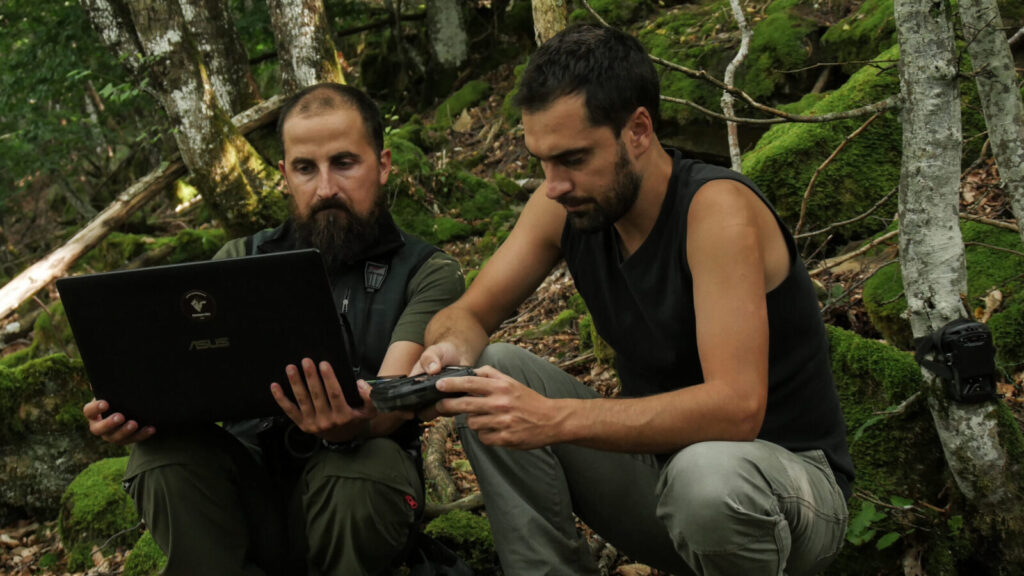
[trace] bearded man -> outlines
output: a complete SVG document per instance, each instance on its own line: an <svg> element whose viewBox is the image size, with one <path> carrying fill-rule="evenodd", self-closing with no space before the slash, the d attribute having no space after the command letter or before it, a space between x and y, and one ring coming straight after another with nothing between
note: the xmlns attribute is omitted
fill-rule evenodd
<svg viewBox="0 0 1024 576"><path fill-rule="evenodd" d="M834 559L844 540L853 469L829 359L829 346L813 288L789 231L753 182L734 172L685 158L680 151L662 147L658 137L659 78L646 52L634 38L610 28L581 26L565 29L536 50L522 77L518 94L526 148L539 160L546 180L527 203L510 235L481 271L465 295L430 321L421 367L431 373L454 364L478 366L476 376L441 379L436 387L462 396L440 400L435 407L441 414L459 414L458 430L482 491L505 574L599 574L585 540L577 531L574 514L630 558L674 574L724 575L814 574ZM488 338L563 257L602 337L614 348L622 397L605 399L552 364L508 344L490 344Z"/></svg>
<svg viewBox="0 0 1024 576"><path fill-rule="evenodd" d="M385 574L401 563L410 546L424 501L418 462L418 428L404 413L376 413L365 378L409 373L422 351L425 325L435 312L461 295L465 283L457 262L434 247L400 231L387 211L382 190L391 170L391 153L383 147L383 126L378 108L364 92L340 84L319 84L295 94L281 109L278 126L285 158L279 164L290 198L291 218L279 227L229 242L213 258L229 258L312 247L320 250L327 268L339 314L351 337L347 344L365 406L354 410L344 401L331 365L308 358L285 368L287 383L267 383L284 415L278 417L163 431L109 411L108 402L94 399L83 408L92 433L112 443L133 445L124 483L153 537L168 557L165 575ZM266 339L287 338L289 334L265 334ZM293 401L282 387L289 386Z"/></svg>

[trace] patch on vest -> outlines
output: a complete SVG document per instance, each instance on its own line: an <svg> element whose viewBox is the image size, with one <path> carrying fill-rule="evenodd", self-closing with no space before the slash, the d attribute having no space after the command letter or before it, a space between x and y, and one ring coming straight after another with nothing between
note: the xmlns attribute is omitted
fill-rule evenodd
<svg viewBox="0 0 1024 576"><path fill-rule="evenodd" d="M368 261L365 265L364 274L364 287L368 290L376 291L382 287L388 271L388 265Z"/></svg>

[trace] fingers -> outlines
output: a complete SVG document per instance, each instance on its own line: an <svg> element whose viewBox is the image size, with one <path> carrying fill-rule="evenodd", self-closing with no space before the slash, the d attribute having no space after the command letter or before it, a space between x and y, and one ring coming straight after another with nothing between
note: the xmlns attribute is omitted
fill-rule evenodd
<svg viewBox="0 0 1024 576"><path fill-rule="evenodd" d="M91 434L108 442L121 445L126 445L147 439L155 433L155 428L151 426L142 427L134 420L126 420L123 414L115 413L105 417L103 415L109 408L107 401L94 399L83 406L83 413L88 421L89 429Z"/></svg>
<svg viewBox="0 0 1024 576"><path fill-rule="evenodd" d="M377 415L370 398L371 387L363 381L358 381L359 391L364 400L364 408L358 409L351 408L346 401L337 377L329 363L323 361L318 365L308 358L300 361L300 366L288 365L285 370L294 398L294 402L286 395L282 386L276 382L271 383L270 390L275 401L285 414L304 432L323 437L336 434L333 433L357 420L368 420Z"/></svg>

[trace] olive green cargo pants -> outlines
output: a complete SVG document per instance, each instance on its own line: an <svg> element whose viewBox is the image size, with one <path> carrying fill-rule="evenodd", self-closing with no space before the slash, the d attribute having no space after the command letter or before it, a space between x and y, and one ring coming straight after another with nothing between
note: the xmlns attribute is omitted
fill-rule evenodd
<svg viewBox="0 0 1024 576"><path fill-rule="evenodd" d="M659 459L651 455L604 452L563 443L527 452L483 445L462 417L456 419L461 439L480 484L502 567L508 575L594 575L599 574L585 540L577 531L574 515L631 559L677 575L782 575L813 574L823 569L838 554L844 540L847 517L846 503L821 450L793 453L770 442L705 442L692 445L667 458ZM487 348L478 363L494 367L550 398L593 398L598 394L555 366L519 348L498 343Z"/></svg>
<svg viewBox="0 0 1024 576"><path fill-rule="evenodd" d="M124 483L153 537L169 559L164 573L173 576L234 576L315 574L330 575L388 574L402 557L418 516L417 509L423 501L423 490L416 465L410 455L388 438L373 439L348 454L319 450L299 470L293 486L284 487L274 481L268 471L238 440L219 427L211 426L199 432L156 435L133 448Z"/></svg>

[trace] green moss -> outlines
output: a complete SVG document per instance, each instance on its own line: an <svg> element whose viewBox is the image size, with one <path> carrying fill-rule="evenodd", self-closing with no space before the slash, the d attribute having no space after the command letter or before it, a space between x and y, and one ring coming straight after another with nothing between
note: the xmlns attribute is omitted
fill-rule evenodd
<svg viewBox="0 0 1024 576"><path fill-rule="evenodd" d="M64 547L73 551L69 560L69 570L78 571L91 567L91 562L83 564L82 552L115 536L114 545L130 546L138 539L140 533L130 529L140 523L132 500L122 488L121 484L127 462L127 457L100 460L92 464L70 483L62 499L57 528Z"/></svg>
<svg viewBox="0 0 1024 576"><path fill-rule="evenodd" d="M489 94L491 87L487 82L480 80L474 80L469 82L446 99L438 108L435 115L435 124L445 128L449 127L461 112L477 103Z"/></svg>
<svg viewBox="0 0 1024 576"><path fill-rule="evenodd" d="M122 572L123 576L156 576L166 566L167 558L157 545L150 532L146 531L139 539L125 560Z"/></svg>
<svg viewBox="0 0 1024 576"><path fill-rule="evenodd" d="M528 63L528 61L515 67L513 71L515 79L513 87L504 98L501 111L507 125L514 126L520 123L521 119L521 110L514 104L514 100L519 90L521 79Z"/></svg>
<svg viewBox="0 0 1024 576"><path fill-rule="evenodd" d="M902 137L896 113L889 111L881 116L848 145L819 176L809 200L803 232L818 229L831 222L849 219L863 213L896 186L899 179ZM847 136L863 124L866 118L811 124L778 124L763 135L754 149L743 157L744 172L758 184L790 226L796 225L806 188L814 172ZM820 115L854 108L882 100L898 92L898 79L895 69L883 74L870 67L864 67L840 88L807 109L806 114ZM848 239L866 237L878 231L878 220L866 219L861 222L843 228L833 244L840 245ZM878 57L895 59L898 51L894 48ZM894 198L889 205L881 209L882 213L895 211Z"/></svg>
<svg viewBox="0 0 1024 576"><path fill-rule="evenodd" d="M58 354L29 361L13 369L0 366L0 444L6 445L15 437L29 432L44 431L53 432L56 423L56 430L71 432L79 430L86 425L80 408L92 397L81 361L71 359L64 355Z"/></svg>
<svg viewBox="0 0 1024 576"><path fill-rule="evenodd" d="M997 351L996 364L1008 373L1016 372L1024 362L1024 257L1006 250L1020 252L1020 239L1017 233L974 222L961 221L960 226L965 244L965 255L967 266L967 301L972 306L981 306L981 299L995 287L1003 293L1003 304L991 317L988 322ZM906 300L903 294L903 282L898 262L881 270L865 283L863 295L865 306L873 325L892 344L909 350L912 346L912 335L906 313Z"/></svg>
<svg viewBox="0 0 1024 576"><path fill-rule="evenodd" d="M538 327L525 331L523 337L527 339L539 338L556 334L567 331L574 327L579 317L579 313L572 309L560 312L556 318Z"/></svg>
<svg viewBox="0 0 1024 576"><path fill-rule="evenodd" d="M649 7L649 2L642 0L592 0L589 5L612 27L625 27L643 16ZM568 23L587 22L597 22L587 9L577 9L570 14Z"/></svg>
<svg viewBox="0 0 1024 576"><path fill-rule="evenodd" d="M893 8L893 0L865 0L854 13L831 25L820 40L823 51L822 59L829 62L861 62L872 59L896 44L897 40ZM862 64L845 64L843 70L848 73L854 73Z"/></svg>
<svg viewBox="0 0 1024 576"><path fill-rule="evenodd" d="M467 511L454 510L432 520L424 530L427 535L439 541L462 557L475 570L481 573L494 573L497 566L497 557L489 524L484 518Z"/></svg>
<svg viewBox="0 0 1024 576"><path fill-rule="evenodd" d="M168 264L209 259L227 241L227 233L222 229L185 229L173 236L161 237L115 232L108 235L103 241L84 256L74 270L81 272L96 270L113 270L120 269L133 260L148 252L171 250L162 263Z"/></svg>
<svg viewBox="0 0 1024 576"><path fill-rule="evenodd" d="M59 557L55 554L51 552L47 552L41 556L38 562L38 567L43 570L54 567L59 561Z"/></svg>

